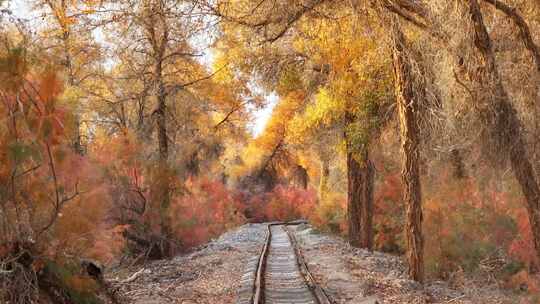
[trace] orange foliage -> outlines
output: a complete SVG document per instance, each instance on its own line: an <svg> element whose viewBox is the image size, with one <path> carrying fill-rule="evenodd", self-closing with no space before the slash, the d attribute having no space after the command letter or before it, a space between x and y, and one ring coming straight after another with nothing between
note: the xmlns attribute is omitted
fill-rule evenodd
<svg viewBox="0 0 540 304"><path fill-rule="evenodd" d="M61 103L62 83L54 73L49 71L30 76L28 69L20 67L15 72L19 73L20 81L1 83L2 96L0 106L0 164L0 191L6 194L2 199L0 242L12 243L25 242L29 239L36 240L36 249L52 258L70 255L82 256L90 250L108 228L105 223L110 200L103 186L101 171L89 158L77 154L72 147L70 136L75 126L69 123L73 114ZM15 62L15 65L22 65L25 61L16 56L12 58L8 56L6 60ZM102 254L110 256L108 252L96 252L93 257L100 258ZM5 76L0 70L0 79Z"/></svg>
<svg viewBox="0 0 540 304"><path fill-rule="evenodd" d="M323 201L319 201L319 202L315 209L315 215L310 217L310 222L321 230L339 234L345 235L348 230L348 223L346 219L347 201L346 196L334 193L328 193Z"/></svg>

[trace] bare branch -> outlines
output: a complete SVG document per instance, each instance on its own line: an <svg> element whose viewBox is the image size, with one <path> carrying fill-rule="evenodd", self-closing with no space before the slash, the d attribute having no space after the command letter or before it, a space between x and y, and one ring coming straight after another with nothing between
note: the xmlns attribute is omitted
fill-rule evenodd
<svg viewBox="0 0 540 304"><path fill-rule="evenodd" d="M229 64L226 64L211 74L182 84L176 85L171 86L167 95L171 94L175 94L177 92L189 86L194 85L200 82L211 79L212 78L227 66Z"/></svg>
<svg viewBox="0 0 540 304"><path fill-rule="evenodd" d="M224 118L215 125L213 126L214 130L216 130L224 123L229 119L232 114L241 109L241 108L244 103L241 103L231 109L225 116Z"/></svg>
<svg viewBox="0 0 540 304"><path fill-rule="evenodd" d="M519 29L521 38L525 46L530 52L536 65L537 72L540 72L540 48L535 43L531 34L530 29L527 23L521 15L517 12L516 8L511 7L499 0L482 0L485 2L489 3L497 9L501 11L513 20L516 25Z"/></svg>
<svg viewBox="0 0 540 304"><path fill-rule="evenodd" d="M53 201L54 206L53 212L49 221L42 229L38 232L37 237L38 238L52 226L56 221L60 213L62 207L66 202L70 201L79 195L80 193L78 189L78 183L75 184L75 190L73 194L69 196L65 197L60 197L60 192L56 170L52 153L50 147L49 143L45 143L49 164L50 169L52 176L55 195L55 199Z"/></svg>
<svg viewBox="0 0 540 304"><path fill-rule="evenodd" d="M416 7L408 6L402 7L389 0L385 0L384 3L384 7L388 9L392 12L398 15L413 24L420 28L425 29L428 27L426 24L419 20L410 12ZM412 12L414 12L421 16L421 17L425 16L423 12L424 11L419 10L418 13L416 10Z"/></svg>

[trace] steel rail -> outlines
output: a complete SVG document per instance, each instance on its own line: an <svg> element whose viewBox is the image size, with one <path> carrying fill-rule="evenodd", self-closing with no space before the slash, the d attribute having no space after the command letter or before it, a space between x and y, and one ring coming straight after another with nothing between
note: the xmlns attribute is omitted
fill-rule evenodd
<svg viewBox="0 0 540 304"><path fill-rule="evenodd" d="M255 290L252 301L253 304L260 304L264 303L264 275L263 275L266 264L266 258L268 254L268 250L271 240L271 230L270 228L272 224L267 224L267 231L264 245L261 251L258 264L255 280Z"/></svg>
<svg viewBox="0 0 540 304"><path fill-rule="evenodd" d="M309 269L293 232L290 231L286 225L285 230L292 244L296 254L296 258L297 262L306 281L308 285L312 291L316 299L319 304L331 304L333 303L325 292L316 281Z"/></svg>
<svg viewBox="0 0 540 304"><path fill-rule="evenodd" d="M266 264L269 250L271 246L272 236L271 226L284 226L283 228L287 234L293 248L295 255L296 262L299 266L300 272L308 288L313 295L318 304L332 304L329 298L322 288L319 286L309 270L299 247L295 236L286 226L297 225L307 223L307 221L294 221L292 222L275 222L267 224L266 230L267 228L264 244L259 254L256 273L253 286L253 291L250 303L255 304L265 304L265 278Z"/></svg>

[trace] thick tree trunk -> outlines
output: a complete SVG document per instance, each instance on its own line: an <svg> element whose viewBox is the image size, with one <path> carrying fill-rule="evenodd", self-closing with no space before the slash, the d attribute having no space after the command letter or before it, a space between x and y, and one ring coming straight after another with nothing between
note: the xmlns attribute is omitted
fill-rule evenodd
<svg viewBox="0 0 540 304"><path fill-rule="evenodd" d="M458 149L453 149L451 152L451 159L450 159L453 169L453 174L454 178L459 179L464 179L467 175L463 158L461 151Z"/></svg>
<svg viewBox="0 0 540 304"><path fill-rule="evenodd" d="M161 235L164 239L161 245L162 249L164 255L170 255L170 250L169 241L172 235L172 230L170 221L170 217L168 213L170 204L170 194L168 156L167 115L166 96L165 89L162 77L162 71L161 60L156 60L154 72L156 84L155 92L157 104L155 112L156 118L156 125L158 144L158 150L159 160L157 176L157 194L156 199L159 206L160 228Z"/></svg>
<svg viewBox="0 0 540 304"><path fill-rule="evenodd" d="M166 81L163 68L163 63L169 41L169 36L168 25L164 19L165 14L163 2L157 1L149 1L143 3L143 14L146 19L143 21L146 37L151 44L152 64L152 98L154 101L154 110L152 115L155 119L155 129L157 138L158 162L154 176L154 183L152 202L152 208L151 212L153 217L158 216L161 241L160 247L164 255L171 255L170 241L172 240L172 229L169 211L171 196L171 170L169 166L169 148L167 118L167 100L168 94L166 90Z"/></svg>
<svg viewBox="0 0 540 304"><path fill-rule="evenodd" d="M360 229L361 233L360 246L369 250L373 250L373 204L374 206L373 197L374 177L375 169L368 156L367 150L365 154L364 173L363 171L364 176L363 185L364 189L363 194L363 200L361 206Z"/></svg>
<svg viewBox="0 0 540 304"><path fill-rule="evenodd" d="M395 82L395 91L398 111L400 131L402 162L403 200L406 206L406 222L405 233L407 241L407 255L409 267L409 276L414 280L421 282L424 280L424 269L422 223L423 218L422 211L421 186L419 172L419 131L417 125L418 102L416 99L413 83L414 79L412 73L409 58L406 49L405 38L399 27L397 21L393 21L393 58Z"/></svg>
<svg viewBox="0 0 540 304"><path fill-rule="evenodd" d="M347 153L348 196L348 208L347 212L348 218L348 228L349 241L352 246L364 248L371 250L373 245L373 230L372 226L373 210L373 192L374 170L373 166L370 162L368 156L367 147L366 151L360 155L362 161L359 161L351 151Z"/></svg>
<svg viewBox="0 0 540 304"><path fill-rule="evenodd" d="M466 4L473 25L475 46L478 51L478 59L476 64L471 64L463 66L474 88L476 94L475 98L481 118L485 121L490 137L496 140L497 149L508 155L512 169L526 199L529 218L537 256L540 260L540 189L533 168L528 157L522 132L522 125L512 104L509 96L502 83L496 63L491 40L487 31L479 5L477 0L467 0Z"/></svg>
<svg viewBox="0 0 540 304"><path fill-rule="evenodd" d="M170 204L170 200L169 169L167 160L168 156L166 120L163 114L158 114L157 121L159 144L159 170L158 174L159 192L158 196L161 232L161 235L167 239L170 239L172 233L171 228L170 220L168 212ZM163 245L163 251L166 256L169 251L168 245ZM160 112L164 110L165 106L160 104Z"/></svg>

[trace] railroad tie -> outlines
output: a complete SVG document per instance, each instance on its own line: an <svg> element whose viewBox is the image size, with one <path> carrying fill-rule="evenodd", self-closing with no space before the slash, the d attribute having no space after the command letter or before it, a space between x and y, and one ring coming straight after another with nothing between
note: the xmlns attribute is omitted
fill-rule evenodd
<svg viewBox="0 0 540 304"><path fill-rule="evenodd" d="M291 241L292 236L287 233L285 226L281 223L270 223L268 227L265 243L259 255L247 261L245 271L241 278L240 285L237 296L236 304L320 304L329 303L326 298L321 300L321 296L314 294L314 290L309 287L302 271L299 266L295 242ZM319 286L315 284L313 288L325 297ZM314 281L307 269L304 269L311 281Z"/></svg>

